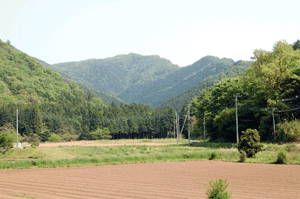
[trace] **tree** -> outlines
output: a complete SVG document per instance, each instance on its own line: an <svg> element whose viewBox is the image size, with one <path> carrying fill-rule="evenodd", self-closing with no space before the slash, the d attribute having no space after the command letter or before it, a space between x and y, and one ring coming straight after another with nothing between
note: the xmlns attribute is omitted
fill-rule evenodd
<svg viewBox="0 0 300 199"><path fill-rule="evenodd" d="M46 130L39 135L40 136L40 140L44 142L49 140L50 136L51 138L51 133L47 130Z"/></svg>
<svg viewBox="0 0 300 199"><path fill-rule="evenodd" d="M52 142L61 142L61 137L59 135L55 134L51 134L51 135L48 140Z"/></svg>
<svg viewBox="0 0 300 199"><path fill-rule="evenodd" d="M244 151L246 154L248 158L252 157L257 153L262 150L263 146L260 142L260 137L258 132L256 129L252 130L253 129L247 129L246 131L242 131L240 138L240 141L238 147L239 152Z"/></svg>
<svg viewBox="0 0 300 199"><path fill-rule="evenodd" d="M0 128L0 147L2 147L6 149L12 148L13 147L14 139L15 135L14 137L14 129L12 125L11 124L8 124L4 125L4 126Z"/></svg>
<svg viewBox="0 0 300 199"><path fill-rule="evenodd" d="M110 134L110 132L108 128L100 129L99 127L97 130L90 133L91 136L93 140L109 139L113 138L112 137Z"/></svg>
<svg viewBox="0 0 300 199"><path fill-rule="evenodd" d="M293 47L294 50L300 49L300 40L296 40L298 41L294 42Z"/></svg>

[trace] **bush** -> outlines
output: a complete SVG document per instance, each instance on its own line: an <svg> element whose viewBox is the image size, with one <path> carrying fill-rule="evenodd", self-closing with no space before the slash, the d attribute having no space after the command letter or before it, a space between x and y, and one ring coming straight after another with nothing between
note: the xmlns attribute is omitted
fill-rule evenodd
<svg viewBox="0 0 300 199"><path fill-rule="evenodd" d="M258 131L255 129L247 129L246 131L242 131L240 138L240 141L238 147L239 152L244 151L246 154L248 158L252 157L257 153L262 150L263 146L260 142L260 137Z"/></svg>
<svg viewBox="0 0 300 199"><path fill-rule="evenodd" d="M60 136L56 134L51 134L51 135L48 140L52 142L61 142L61 140L62 140Z"/></svg>
<svg viewBox="0 0 300 199"><path fill-rule="evenodd" d="M297 144L288 144L285 146L285 150L288 152L297 152L298 150L297 146L295 145Z"/></svg>
<svg viewBox="0 0 300 199"><path fill-rule="evenodd" d="M46 130L40 134L40 140L44 142L47 141L48 141L49 137L50 139L51 133L47 130Z"/></svg>
<svg viewBox="0 0 300 199"><path fill-rule="evenodd" d="M246 152L244 151L240 151L240 162L245 162L247 157Z"/></svg>
<svg viewBox="0 0 300 199"><path fill-rule="evenodd" d="M206 194L207 194L209 199L230 199L231 197L231 192L229 192L225 189L228 187L229 183L227 183L227 179L223 180L224 179L216 179L216 181L213 181L213 180L209 182L210 186L211 187L207 187L207 191Z"/></svg>
<svg viewBox="0 0 300 199"><path fill-rule="evenodd" d="M286 142L299 142L300 140L300 121L296 119L297 120L291 121L285 121L276 125L277 141Z"/></svg>
<svg viewBox="0 0 300 199"><path fill-rule="evenodd" d="M287 164L288 163L288 159L287 152L282 150L280 151L279 151L277 155L277 159L276 163L279 164Z"/></svg>
<svg viewBox="0 0 300 199"><path fill-rule="evenodd" d="M39 142L38 141L34 141L31 145L31 147L35 148L35 147L39 146Z"/></svg>
<svg viewBox="0 0 300 199"><path fill-rule="evenodd" d="M110 134L110 132L108 128L104 128L104 129L97 128L97 130L92 132L90 132L90 134L93 140L109 139L113 138L112 137Z"/></svg>
<svg viewBox="0 0 300 199"><path fill-rule="evenodd" d="M210 156L209 160L212 160L217 158L217 153L216 152L212 152Z"/></svg>
<svg viewBox="0 0 300 199"><path fill-rule="evenodd" d="M2 147L6 149L13 148L14 139L14 135L12 133L6 132L1 132L0 135L0 147Z"/></svg>
<svg viewBox="0 0 300 199"><path fill-rule="evenodd" d="M5 124L4 126L0 128L0 147L3 147L5 149L13 148L13 144L15 140L15 131L14 127L10 124Z"/></svg>

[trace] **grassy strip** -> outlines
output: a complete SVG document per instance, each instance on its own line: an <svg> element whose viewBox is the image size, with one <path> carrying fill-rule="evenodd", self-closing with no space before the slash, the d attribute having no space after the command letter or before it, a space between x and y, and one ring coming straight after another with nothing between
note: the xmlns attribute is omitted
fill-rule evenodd
<svg viewBox="0 0 300 199"><path fill-rule="evenodd" d="M12 161L0 161L0 169L9 169L32 168L36 167L40 168L59 167L81 166L88 165L121 164L145 163L156 162L184 161L205 160L218 160L232 162L239 162L239 153L234 144L228 143L194 143L190 146L184 144L178 145L151 146L141 145L108 146L103 147L95 146L63 146L56 148L55 152L60 152L67 155L67 158L55 159L53 155L49 153L48 149L43 148L29 149L19 152L20 149L13 149L10 155L17 154L23 154L27 155L31 154L30 157L37 157L36 159L29 159L24 156L23 159ZM264 150L256 155L255 157L246 159L246 162L257 163L276 163L278 152L283 150L288 152L288 164L300 164L300 146L293 144L278 145L276 144L265 144Z"/></svg>
<svg viewBox="0 0 300 199"><path fill-rule="evenodd" d="M23 194L14 194L13 196L21 197L25 198L29 198L34 199L35 197L34 196L30 196Z"/></svg>

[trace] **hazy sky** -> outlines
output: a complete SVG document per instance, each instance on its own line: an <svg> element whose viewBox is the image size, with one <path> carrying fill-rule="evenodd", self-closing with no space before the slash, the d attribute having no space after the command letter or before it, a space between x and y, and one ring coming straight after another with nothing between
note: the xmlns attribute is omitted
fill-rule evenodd
<svg viewBox="0 0 300 199"><path fill-rule="evenodd" d="M289 43L293 43L300 38L300 19L299 12L300 0L181 0L117 0L113 1L105 0L36 0L32 1L26 0L0 0L0 40L5 41L10 40L14 46L31 56L36 57L50 64L62 62L76 61L94 58L104 58L132 52L144 55L158 55L180 66L185 66L193 63L206 55L231 58L235 61L241 60L250 60L254 49L272 50L272 47L276 41L285 40Z"/></svg>

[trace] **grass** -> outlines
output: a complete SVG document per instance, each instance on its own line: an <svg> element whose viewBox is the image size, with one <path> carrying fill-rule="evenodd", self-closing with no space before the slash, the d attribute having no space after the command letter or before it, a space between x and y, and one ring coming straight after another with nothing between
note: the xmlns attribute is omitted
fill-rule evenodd
<svg viewBox="0 0 300 199"><path fill-rule="evenodd" d="M29 198L34 199L35 197L34 196L30 196L23 194L14 194L13 196L21 197L25 198Z"/></svg>
<svg viewBox="0 0 300 199"><path fill-rule="evenodd" d="M65 167L91 165L118 164L148 163L153 162L187 161L212 160L219 160L229 162L240 162L240 154L237 149L235 144L231 143L193 143L189 147L186 140L181 140L181 144L176 145L176 139L170 139L175 145L161 145L157 146L141 145L98 146L61 146L54 148L31 148L19 149L15 148L8 151L3 154L0 152L0 169L6 169L13 168L17 169L24 168L34 168ZM267 163L272 164L276 163L278 152L283 150L287 152L288 160L287 164L300 164L300 146L295 144L286 144L282 145L274 144L264 144L264 150L255 155L253 158L247 158L245 162L252 163ZM116 142L121 142L125 144L134 142L137 143L151 142L156 143L163 143L167 141L159 140L150 141L146 139L141 140L119 140L121 141L113 140L107 143Z"/></svg>

